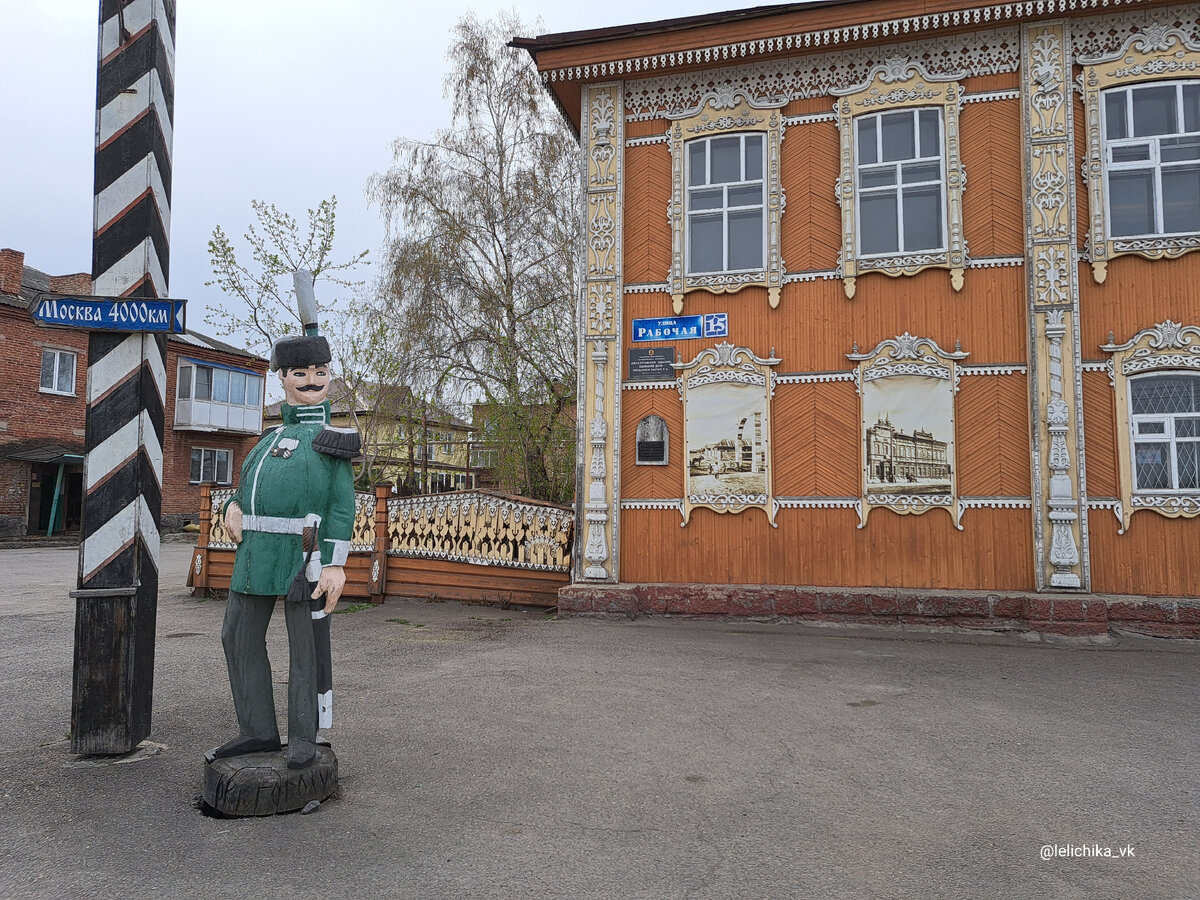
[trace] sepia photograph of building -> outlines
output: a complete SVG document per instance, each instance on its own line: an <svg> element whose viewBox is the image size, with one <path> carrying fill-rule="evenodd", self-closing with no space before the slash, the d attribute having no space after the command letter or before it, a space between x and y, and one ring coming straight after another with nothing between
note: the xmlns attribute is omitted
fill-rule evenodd
<svg viewBox="0 0 1200 900"><path fill-rule="evenodd" d="M762 390L746 384L722 383L693 388L693 393L703 396L703 402L695 405L700 414L688 413L688 493L693 496L760 495L767 492L766 437L764 423L765 403Z"/></svg>
<svg viewBox="0 0 1200 900"><path fill-rule="evenodd" d="M953 394L945 380L930 377L903 375L867 381L863 387L863 457L866 495L893 494L916 495L948 494L952 491L953 441Z"/></svg>

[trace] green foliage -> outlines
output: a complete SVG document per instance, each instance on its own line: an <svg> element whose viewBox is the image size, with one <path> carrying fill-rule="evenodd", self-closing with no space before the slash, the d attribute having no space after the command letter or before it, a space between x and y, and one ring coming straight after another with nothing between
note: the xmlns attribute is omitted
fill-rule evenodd
<svg viewBox="0 0 1200 900"><path fill-rule="evenodd" d="M293 216L262 200L250 201L257 224L250 224L242 237L249 250L249 260L241 256L221 226L215 228L207 247L214 279L204 284L217 287L234 303L206 315L205 322L220 335L241 337L252 350L266 355L276 338L299 330L300 322L292 285L292 273L298 269L309 269L319 285L316 292L323 311L333 309L343 297L361 290L363 282L348 278L367 256L366 249L342 262L333 261L337 197L330 197L307 211L307 227L303 232Z"/></svg>
<svg viewBox="0 0 1200 900"><path fill-rule="evenodd" d="M568 500L573 489L576 362L575 298L578 294L578 147L551 104L526 53L505 46L511 35L525 31L518 19L504 14L484 24L469 14L455 28L447 56L453 65L444 90L452 105L452 123L427 142L400 138L394 145L395 166L371 180L370 193L385 215L390 235L380 314L411 337L413 356L433 378L437 395L484 405L489 446L496 451L497 468L507 489L539 499Z"/></svg>
<svg viewBox="0 0 1200 900"><path fill-rule="evenodd" d="M374 604L359 602L349 604L343 607L334 610L334 614L350 614L373 608Z"/></svg>

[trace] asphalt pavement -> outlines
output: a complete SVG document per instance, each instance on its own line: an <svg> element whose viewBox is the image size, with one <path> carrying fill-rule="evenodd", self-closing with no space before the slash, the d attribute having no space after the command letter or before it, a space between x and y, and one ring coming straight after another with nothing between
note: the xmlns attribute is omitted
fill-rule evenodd
<svg viewBox="0 0 1200 900"><path fill-rule="evenodd" d="M69 750L75 550L0 550L0 570L11 589L0 601L3 752L0 764L0 898L703 898L1200 898L1199 648L1192 642L1123 637L1102 642L1033 642L1021 636L805 627L783 622L657 618L615 621L556 618L534 611L391 599L379 608L348 605L334 619L334 727L328 734L340 760L341 790L313 814L247 819L211 819L196 808L205 751L236 731L219 636L224 602L190 595L183 585L190 546L165 544L158 616L153 742L132 759L76 758ZM286 634L279 614L269 633L279 711L286 709Z"/></svg>

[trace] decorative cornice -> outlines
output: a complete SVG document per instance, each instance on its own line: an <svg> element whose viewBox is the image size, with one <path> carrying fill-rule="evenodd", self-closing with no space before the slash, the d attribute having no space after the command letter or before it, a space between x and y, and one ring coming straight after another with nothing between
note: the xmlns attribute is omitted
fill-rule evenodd
<svg viewBox="0 0 1200 900"><path fill-rule="evenodd" d="M631 390L635 391L640 390L661 390L676 389L679 384L675 381L624 381L622 384L622 390L627 391Z"/></svg>
<svg viewBox="0 0 1200 900"><path fill-rule="evenodd" d="M846 371L803 373L791 373L776 376L775 380L776 384L801 384L847 382L853 383L858 375L855 370Z"/></svg>
<svg viewBox="0 0 1200 900"><path fill-rule="evenodd" d="M958 373L962 376L996 376L1021 375L1027 374L1028 368L1023 364L1002 364L1000 365L988 365L962 366L958 367Z"/></svg>
<svg viewBox="0 0 1200 900"><path fill-rule="evenodd" d="M1060 15L1081 10L1098 9L1116 5L1123 0L1023 0L1024 2L996 4L949 12L908 16L830 29L818 30L747 41L716 44L696 49L610 60L591 64L547 70L541 76L547 83L603 78L630 78L676 67L710 64L784 52L853 45L882 38L918 35L937 30L1002 22L1009 23L1014 19ZM1124 0L1123 5L1143 7L1149 0Z"/></svg>

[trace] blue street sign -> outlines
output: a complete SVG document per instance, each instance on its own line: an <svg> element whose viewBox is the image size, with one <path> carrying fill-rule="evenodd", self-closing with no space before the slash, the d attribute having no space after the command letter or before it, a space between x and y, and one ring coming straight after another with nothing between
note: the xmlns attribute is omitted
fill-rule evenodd
<svg viewBox="0 0 1200 900"><path fill-rule="evenodd" d="M32 315L39 325L62 326L88 330L100 330L124 332L155 332L180 334L186 332L186 300L140 298L66 297L42 297Z"/></svg>
<svg viewBox="0 0 1200 900"><path fill-rule="evenodd" d="M728 336L728 313L712 313L703 316L704 321L703 325L705 337L721 337Z"/></svg>
<svg viewBox="0 0 1200 900"><path fill-rule="evenodd" d="M632 341L656 341L728 336L728 313L715 313L714 314L653 318L634 319Z"/></svg>

